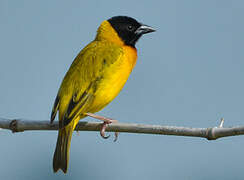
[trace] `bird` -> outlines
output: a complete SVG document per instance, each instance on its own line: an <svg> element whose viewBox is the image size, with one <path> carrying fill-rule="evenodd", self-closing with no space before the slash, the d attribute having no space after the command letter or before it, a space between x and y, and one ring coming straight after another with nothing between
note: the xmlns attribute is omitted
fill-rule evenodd
<svg viewBox="0 0 244 180"><path fill-rule="evenodd" d="M55 99L51 115L50 122L52 124L58 111L59 126L57 142L53 158L53 171L56 172L61 169L65 173L67 173L69 158L69 151L71 143L72 134L79 120L88 116L102 120L103 122L100 133L103 138L108 138L105 134L106 125L115 122L115 120L94 114L95 113L101 110L113 100L119 93L125 84L137 61L137 50L135 46L138 40L145 34L156 31L152 27L139 22L134 18L126 16L114 16L102 22L100 26L98 27L95 39L82 49L74 60L69 69L64 77Z"/></svg>

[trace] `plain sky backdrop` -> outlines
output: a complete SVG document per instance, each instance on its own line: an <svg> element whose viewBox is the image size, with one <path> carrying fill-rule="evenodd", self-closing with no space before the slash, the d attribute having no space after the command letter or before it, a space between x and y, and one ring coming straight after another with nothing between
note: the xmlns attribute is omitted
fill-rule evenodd
<svg viewBox="0 0 244 180"><path fill-rule="evenodd" d="M7 118L21 118L33 120L48 120L55 97L63 77L79 51L95 37L96 30L102 21L116 15L127 15L135 18L139 21L156 28L157 32L146 35L138 42L138 62L125 87L117 98L99 114L117 119L121 122L169 125L193 127L212 127L218 125L221 117L225 118L225 126L244 125L244 1L240 0L167 0L157 1L153 0L137 1L128 0L64 1L60 0L48 1L14 0L0 0L0 117ZM227 180L231 179L240 180L244 179L244 136L223 138L216 141L209 141L198 138L121 133L118 141L114 143L111 138L107 140L102 139L98 132L86 132L74 133L71 145L70 165L67 176L60 173L54 174L52 170L52 158L56 142L57 132L53 131L32 131L14 134L9 131L0 130L0 179L8 180L37 179L35 180L98 179L115 180L136 179L145 180L149 179L194 180L216 179ZM84 120L94 121L91 117Z"/></svg>

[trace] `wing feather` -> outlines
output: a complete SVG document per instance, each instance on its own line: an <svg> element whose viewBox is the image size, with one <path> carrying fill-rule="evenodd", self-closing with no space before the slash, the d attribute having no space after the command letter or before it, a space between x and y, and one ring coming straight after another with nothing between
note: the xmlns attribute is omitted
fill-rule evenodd
<svg viewBox="0 0 244 180"><path fill-rule="evenodd" d="M54 104L53 112L51 116L51 121L53 121L58 109L59 111L59 124L60 128L61 128L69 124L72 120L78 116L80 116L84 113L89 111L89 107L91 106L94 99L95 94L100 81L103 77L105 71L109 69L107 68L116 61L123 51L118 48L110 47L106 44L107 48L104 48L104 42L93 41L81 51L75 59L70 68L66 74L60 87L58 95Z"/></svg>
<svg viewBox="0 0 244 180"><path fill-rule="evenodd" d="M57 110L58 112L59 104L59 96L57 95L54 103L51 115L50 121L52 124L56 116Z"/></svg>

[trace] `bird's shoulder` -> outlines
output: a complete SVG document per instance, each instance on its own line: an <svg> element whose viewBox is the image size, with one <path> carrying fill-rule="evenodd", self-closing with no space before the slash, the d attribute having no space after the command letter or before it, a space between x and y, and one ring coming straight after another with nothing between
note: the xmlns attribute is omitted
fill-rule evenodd
<svg viewBox="0 0 244 180"><path fill-rule="evenodd" d="M76 91L82 92L86 90L90 85L92 83L98 79L102 76L104 72L108 70L112 64L119 60L124 53L124 49L118 45L104 41L93 41L81 50L71 65L63 80L60 88L59 93L65 94L69 94Z"/></svg>
<svg viewBox="0 0 244 180"><path fill-rule="evenodd" d="M69 69L68 73L73 73L77 71L81 72L84 71L89 75L89 73L91 73L95 71L101 71L102 68L104 68L104 65L109 65L113 63L118 60L121 55L124 54L124 48L116 44L105 41L94 41L89 44L82 50L80 52L75 59Z"/></svg>

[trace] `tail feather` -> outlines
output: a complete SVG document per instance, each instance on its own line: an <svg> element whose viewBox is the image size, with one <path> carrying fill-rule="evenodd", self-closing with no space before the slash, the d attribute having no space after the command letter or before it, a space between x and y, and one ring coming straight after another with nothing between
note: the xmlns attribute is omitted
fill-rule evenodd
<svg viewBox="0 0 244 180"><path fill-rule="evenodd" d="M68 164L69 160L69 151L71 143L72 134L73 130L74 129L67 126L66 127L59 130L59 132L56 147L53 159L53 168L54 172L57 172L60 168L65 173L67 173Z"/></svg>

